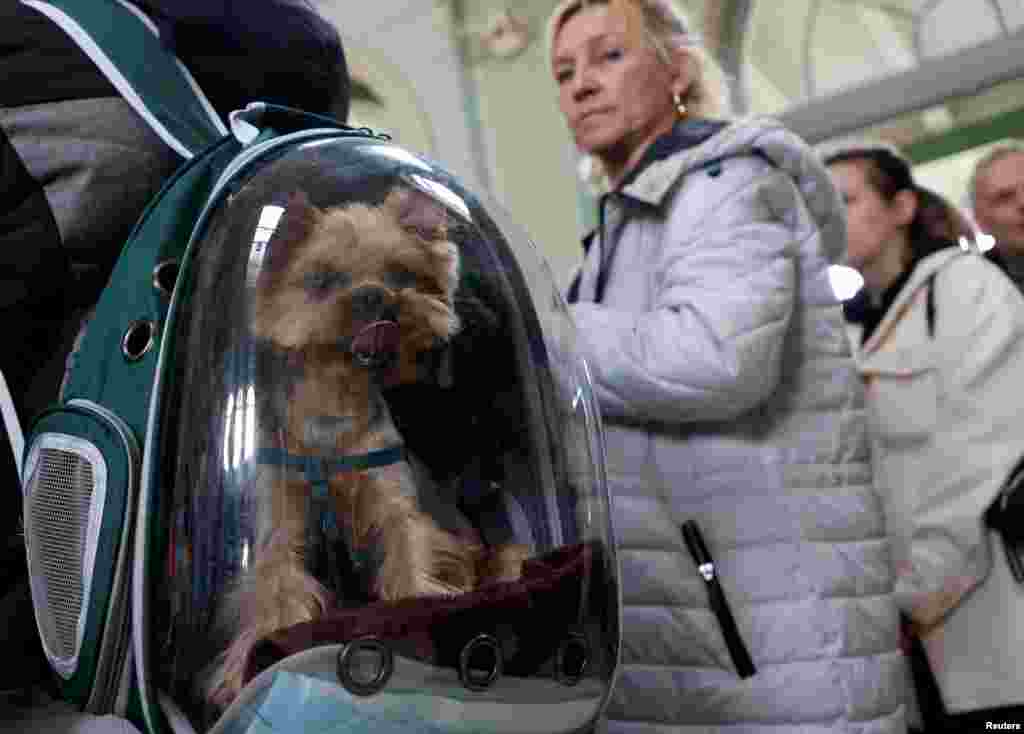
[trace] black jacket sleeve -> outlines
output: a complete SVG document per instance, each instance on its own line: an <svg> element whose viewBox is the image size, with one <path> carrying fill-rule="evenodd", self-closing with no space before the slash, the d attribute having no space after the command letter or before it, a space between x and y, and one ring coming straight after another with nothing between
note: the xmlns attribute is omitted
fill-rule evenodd
<svg viewBox="0 0 1024 734"><path fill-rule="evenodd" d="M350 92L347 66L341 39L336 29L305 0L132 0L159 26L164 43L179 55L222 118L253 101L264 101L333 116L343 121L347 118Z"/></svg>
<svg viewBox="0 0 1024 734"><path fill-rule="evenodd" d="M0 0L0 107L15 107L94 97L113 97L119 94L90 59L58 25L35 9L15 0Z"/></svg>

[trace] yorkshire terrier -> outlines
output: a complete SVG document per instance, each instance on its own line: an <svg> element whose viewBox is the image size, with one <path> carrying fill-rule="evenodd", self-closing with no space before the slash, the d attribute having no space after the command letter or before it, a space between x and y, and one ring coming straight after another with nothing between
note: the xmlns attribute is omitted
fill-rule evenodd
<svg viewBox="0 0 1024 734"><path fill-rule="evenodd" d="M282 415L275 442L288 457L360 457L402 444L380 388L420 380L424 354L448 342L460 328L453 301L459 278L459 252L448 236L447 214L439 202L413 188L397 187L378 206L355 203L325 210L315 207L302 192L291 195L253 287L251 331L254 337L284 357L293 374L280 402ZM401 459L373 470L348 469L325 475L326 505L350 555L374 557L370 596L383 600L467 592L486 582L517 579L527 554L520 545L486 550L475 535L449 533L419 507L410 464ZM274 632L322 616L338 599L309 572L310 502L313 480L294 468L262 468L273 478L260 483L256 552L229 599L229 611L237 628L207 689L213 703L230 703L243 686L250 653L259 641Z"/></svg>

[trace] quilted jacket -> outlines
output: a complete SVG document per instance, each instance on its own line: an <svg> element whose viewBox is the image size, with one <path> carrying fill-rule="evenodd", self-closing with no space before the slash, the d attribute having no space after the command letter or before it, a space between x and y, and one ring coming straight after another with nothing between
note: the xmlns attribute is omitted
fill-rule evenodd
<svg viewBox="0 0 1024 734"><path fill-rule="evenodd" d="M1024 704L1024 588L1012 578L1000 535L985 528L984 516L1010 472L1024 454L1024 395L1020 388L1024 363L1024 299L1011 280L983 258L950 246L920 261L872 334L862 343L860 328L851 326L858 367L866 383L871 432L875 442L875 474L893 543L896 598L901 608L920 626L923 644L947 711L957 713Z"/></svg>
<svg viewBox="0 0 1024 734"><path fill-rule="evenodd" d="M841 204L826 172L804 143L770 119L736 122L650 162L624 186L602 198L600 222L575 285L573 311L605 421L613 518L622 567L623 627L622 664L604 726L616 734L707 732L904 732L904 671L882 509L873 484L863 398L828 269L846 250ZM729 651L724 625L709 605L709 591L679 529L691 518L701 528L741 639L757 671L743 679Z"/></svg>

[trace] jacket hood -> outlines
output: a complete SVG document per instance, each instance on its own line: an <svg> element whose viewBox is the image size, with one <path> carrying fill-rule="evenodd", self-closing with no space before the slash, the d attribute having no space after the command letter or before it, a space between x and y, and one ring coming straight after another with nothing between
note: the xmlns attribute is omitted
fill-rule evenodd
<svg viewBox="0 0 1024 734"><path fill-rule="evenodd" d="M901 318L906 308L921 288L925 286L934 275L943 269L953 260L968 253L956 246L949 246L919 260L894 299L887 309L885 315L869 338L863 344L864 351L871 352L878 348L893 324ZM848 324L849 333L855 338L854 344L861 344L859 324Z"/></svg>
<svg viewBox="0 0 1024 734"><path fill-rule="evenodd" d="M784 127L779 121L771 118L751 118L734 122L703 142L669 157L651 162L639 175L622 189L623 193L659 207L676 182L688 173L729 157L748 155L761 156L791 177L803 196L809 213L821 231L823 243L830 261L837 262L845 259L846 229L842 200L826 168L807 143Z"/></svg>

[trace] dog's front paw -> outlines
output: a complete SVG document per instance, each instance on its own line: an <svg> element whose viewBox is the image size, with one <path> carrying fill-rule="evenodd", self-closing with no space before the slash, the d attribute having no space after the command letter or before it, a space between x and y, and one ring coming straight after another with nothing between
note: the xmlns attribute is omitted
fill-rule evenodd
<svg viewBox="0 0 1024 734"><path fill-rule="evenodd" d="M246 684L251 654L258 641L254 634L242 634L219 656L217 666L207 682L207 699L217 706L226 707L234 700Z"/></svg>
<svg viewBox="0 0 1024 734"><path fill-rule="evenodd" d="M420 513L410 513L407 517L382 529L383 560L376 574L375 590L380 598L391 601L409 597L447 595L469 592L476 585L476 567L478 547L438 527L431 519Z"/></svg>
<svg viewBox="0 0 1024 734"><path fill-rule="evenodd" d="M208 700L222 706L231 702L250 680L255 671L252 658L254 649L266 638L281 630L317 618L334 603L332 595L315 579L306 572L299 557L289 549L290 544L281 542L266 548L226 601L223 613L239 630L226 650L220 655L214 673L207 678L206 692Z"/></svg>
<svg viewBox="0 0 1024 734"><path fill-rule="evenodd" d="M520 544L507 544L487 549L481 554L477 569L479 580L479 586L500 582L508 582L518 580L522 575L522 567L524 562L531 557L530 547Z"/></svg>

